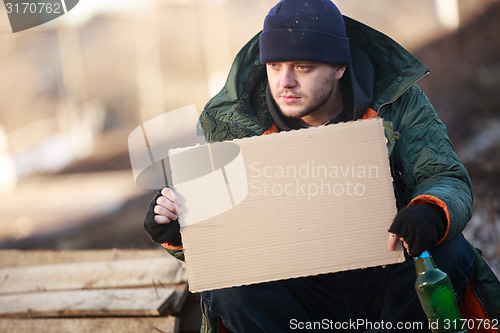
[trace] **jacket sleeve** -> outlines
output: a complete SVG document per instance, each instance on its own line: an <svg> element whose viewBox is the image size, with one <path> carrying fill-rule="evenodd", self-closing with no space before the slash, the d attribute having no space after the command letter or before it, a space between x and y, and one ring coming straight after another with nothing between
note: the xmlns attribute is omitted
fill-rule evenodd
<svg viewBox="0 0 500 333"><path fill-rule="evenodd" d="M425 95L415 84L392 105L392 112L393 124L398 137L393 153L393 158L400 167L399 171L402 183L399 189L403 204L408 205L419 203L434 203L441 207L445 212L448 224L445 235L440 242L454 237L464 229L472 214L472 192L470 178L464 166L456 154L450 141L445 127Z"/></svg>

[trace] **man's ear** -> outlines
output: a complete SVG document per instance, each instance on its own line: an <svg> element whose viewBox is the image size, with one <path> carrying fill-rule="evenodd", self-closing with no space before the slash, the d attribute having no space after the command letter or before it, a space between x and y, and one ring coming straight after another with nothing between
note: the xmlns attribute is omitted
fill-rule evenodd
<svg viewBox="0 0 500 333"><path fill-rule="evenodd" d="M334 66L335 72L335 77L337 80L341 79L344 74L347 67L347 65L336 65Z"/></svg>

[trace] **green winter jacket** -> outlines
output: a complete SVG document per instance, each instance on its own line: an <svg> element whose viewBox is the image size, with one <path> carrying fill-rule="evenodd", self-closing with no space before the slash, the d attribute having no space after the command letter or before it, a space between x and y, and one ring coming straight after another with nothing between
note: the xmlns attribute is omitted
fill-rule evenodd
<svg viewBox="0 0 500 333"><path fill-rule="evenodd" d="M429 73L429 69L396 42L379 32L359 22L345 17L347 32L351 45L362 49L368 56L374 68L375 76L371 108L377 112L377 116L383 118L389 156L398 194L399 206L405 206L411 203L426 201L430 198L439 201L447 213L449 223L444 242L462 232L472 214L472 193L470 180L466 170L456 154L449 139L444 125L425 95L415 84ZM207 103L200 117L199 127L208 142L229 140L237 138L260 135L270 127L273 121L268 111L265 95L266 81L265 66L259 63L258 34L243 47L234 60L224 88ZM500 297L485 297L489 295L500 295L498 280L480 256L479 252L473 249L476 254L476 270L474 274L474 291L479 297L490 318L500 318ZM204 316L202 332L217 332L219 323L209 316L207 309L202 305ZM168 251L178 258L183 259L182 251Z"/></svg>

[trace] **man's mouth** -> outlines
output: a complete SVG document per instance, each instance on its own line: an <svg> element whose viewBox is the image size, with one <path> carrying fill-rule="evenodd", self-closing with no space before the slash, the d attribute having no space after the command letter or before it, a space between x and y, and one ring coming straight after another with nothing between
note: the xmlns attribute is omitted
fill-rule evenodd
<svg viewBox="0 0 500 333"><path fill-rule="evenodd" d="M280 96L283 102L284 101L286 103L293 103L297 102L300 98L299 96L287 94L284 94Z"/></svg>

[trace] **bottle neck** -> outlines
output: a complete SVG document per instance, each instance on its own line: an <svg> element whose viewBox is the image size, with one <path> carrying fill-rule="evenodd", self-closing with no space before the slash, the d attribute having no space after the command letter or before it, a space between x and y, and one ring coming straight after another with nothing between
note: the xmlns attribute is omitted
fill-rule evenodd
<svg viewBox="0 0 500 333"><path fill-rule="evenodd" d="M422 254L417 257L414 258L415 262L415 266L417 275L421 274L427 270L433 269L437 268L432 257L428 251L424 251Z"/></svg>

